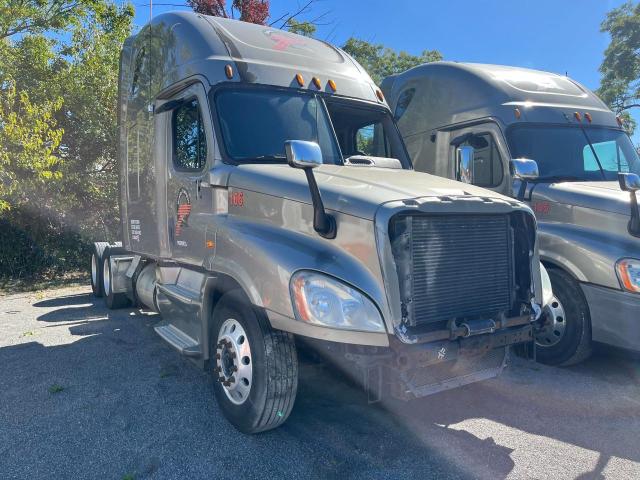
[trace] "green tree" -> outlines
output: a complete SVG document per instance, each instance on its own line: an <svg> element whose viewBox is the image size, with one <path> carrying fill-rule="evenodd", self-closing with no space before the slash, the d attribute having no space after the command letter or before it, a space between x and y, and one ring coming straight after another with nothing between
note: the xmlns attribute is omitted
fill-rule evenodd
<svg viewBox="0 0 640 480"><path fill-rule="evenodd" d="M0 39L20 34L33 34L66 29L74 25L78 25L90 9L100 5L101 0L0 0Z"/></svg>
<svg viewBox="0 0 640 480"><path fill-rule="evenodd" d="M345 43L342 48L359 62L370 75L374 81L378 84L387 76L392 74L399 73L418 65L425 63L442 60L442 56L437 50L425 50L419 55L412 55L404 51L397 52L381 44L375 44L362 40L351 37Z"/></svg>
<svg viewBox="0 0 640 480"><path fill-rule="evenodd" d="M602 75L601 85L597 92L600 97L605 101L615 113L626 119L627 129L631 134L636 126L629 113L630 109L640 107L640 4L628 2L610 11L601 25L601 31L609 34L610 42L605 52L603 61L600 67Z"/></svg>
<svg viewBox="0 0 640 480"><path fill-rule="evenodd" d="M285 25L289 32L309 37L313 37L315 35L317 28L313 23L305 21L299 21L294 18L290 18Z"/></svg>
<svg viewBox="0 0 640 480"><path fill-rule="evenodd" d="M64 26L66 35L53 35L64 22L53 22L48 29L39 26L16 35L0 38L0 222L3 233L0 237L0 277L10 275L41 272L45 269L73 269L83 265L87 243L96 238L115 239L118 227L117 184L118 178L115 162L118 68L121 44L132 31L133 7L126 5L122 7L102 0L83 3Z"/></svg>

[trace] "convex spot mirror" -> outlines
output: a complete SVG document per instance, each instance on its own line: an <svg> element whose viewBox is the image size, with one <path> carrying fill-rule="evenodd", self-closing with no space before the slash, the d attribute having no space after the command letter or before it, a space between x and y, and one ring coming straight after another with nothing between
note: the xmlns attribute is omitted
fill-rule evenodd
<svg viewBox="0 0 640 480"><path fill-rule="evenodd" d="M465 183L472 184L474 177L474 148L471 146L461 146L456 149L456 155L458 176L458 180Z"/></svg>
<svg viewBox="0 0 640 480"><path fill-rule="evenodd" d="M304 169L309 168L315 168L323 164L322 153L318 144L310 141L294 140L285 141L285 148L287 160L289 165L294 168Z"/></svg>

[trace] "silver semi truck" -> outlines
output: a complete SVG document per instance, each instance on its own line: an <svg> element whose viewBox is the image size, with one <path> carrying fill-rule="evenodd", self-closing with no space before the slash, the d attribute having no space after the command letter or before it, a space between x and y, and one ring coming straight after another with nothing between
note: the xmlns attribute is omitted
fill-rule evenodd
<svg viewBox="0 0 640 480"><path fill-rule="evenodd" d="M566 76L526 69L492 65L438 62L420 66L384 80L382 85L416 170L466 182L527 201L538 218L541 260L549 271L555 296L544 326L537 336L537 358L549 364L569 364L578 362L589 356L593 341L640 351L640 220L636 192L639 188L640 160L620 121L593 92Z"/></svg>
<svg viewBox="0 0 640 480"><path fill-rule="evenodd" d="M362 380L374 400L386 393L407 400L497 375L504 368L510 345L532 344L532 328L548 290L541 275L534 214L526 204L481 188L413 171L406 150L384 98L365 71L346 53L330 45L273 28L183 12L162 14L124 44L120 68L119 103L120 204L123 235L122 246L96 243L92 257L92 284L95 295L103 295L110 309L133 304L156 310L162 318L154 330L178 351L215 375L214 393L224 415L242 432L252 433L274 428L286 420L295 401L298 374L295 338L311 339L338 365Z"/></svg>

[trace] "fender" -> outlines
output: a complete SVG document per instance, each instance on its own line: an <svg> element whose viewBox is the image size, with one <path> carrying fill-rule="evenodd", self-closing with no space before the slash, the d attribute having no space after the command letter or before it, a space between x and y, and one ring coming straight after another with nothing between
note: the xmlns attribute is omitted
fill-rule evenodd
<svg viewBox="0 0 640 480"><path fill-rule="evenodd" d="M638 249L629 240L622 237L613 235L608 231L600 231L570 224L539 222L539 233L540 255L542 261L560 267L572 275L580 282L586 282L610 288L620 289L620 285L615 272L615 263L621 258L628 256Z"/></svg>
<svg viewBox="0 0 640 480"><path fill-rule="evenodd" d="M234 216L230 216L216 223L216 254L209 260L208 269L230 276L242 287L254 305L265 309L273 326L280 329L313 337L355 343L376 345L387 345L386 334L376 333L350 332L323 327L303 328L309 326L295 320L289 289L290 276L298 270L306 269L318 271L334 277L365 293L380 310L388 333L392 332L390 319L385 318L386 302L384 287L381 280L365 267L362 261L341 247L340 235L334 240L325 240L315 234L297 232L271 224ZM352 220L350 216L333 211L338 223L344 225Z"/></svg>

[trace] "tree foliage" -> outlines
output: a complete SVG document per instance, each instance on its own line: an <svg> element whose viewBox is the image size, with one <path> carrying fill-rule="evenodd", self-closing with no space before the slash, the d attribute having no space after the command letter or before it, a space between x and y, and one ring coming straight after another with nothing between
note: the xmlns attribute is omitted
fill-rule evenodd
<svg viewBox="0 0 640 480"><path fill-rule="evenodd" d="M0 0L0 39L19 34L35 34L53 30L62 30L74 25L78 25L90 9L100 5L99 0Z"/></svg>
<svg viewBox="0 0 640 480"><path fill-rule="evenodd" d="M374 81L378 84L387 76L392 74L399 73L418 65L425 63L442 60L442 56L437 50L425 50L419 55L412 55L404 51L397 52L381 44L375 44L362 40L351 37L345 43L342 48L359 62L370 75Z"/></svg>
<svg viewBox="0 0 640 480"><path fill-rule="evenodd" d="M227 18L237 18L242 21L264 25L269 16L269 0L233 0L230 9L227 8L225 0L187 0L187 4L197 13Z"/></svg>
<svg viewBox="0 0 640 480"><path fill-rule="evenodd" d="M640 107L640 4L628 2L610 11L601 25L601 31L610 34L610 42L605 52L603 61L600 67L602 75L601 85L597 92L600 97L609 105L612 110L626 118L627 129L632 132L635 126L629 114L628 109Z"/></svg>
<svg viewBox="0 0 640 480"><path fill-rule="evenodd" d="M76 10L66 12L68 21L57 20L47 26L21 30L20 34L0 39L0 222L5 230L2 239L15 238L12 246L1 245L0 277L7 275L6 265L12 265L9 275L38 273L45 269L76 268L86 260L82 253L91 239L116 239L118 234L117 177L115 162L118 67L121 44L132 30L133 10L131 6L118 7L105 1L75 3ZM20 21L3 18L3 25L18 25ZM59 28L65 29L65 35L51 35Z"/></svg>

